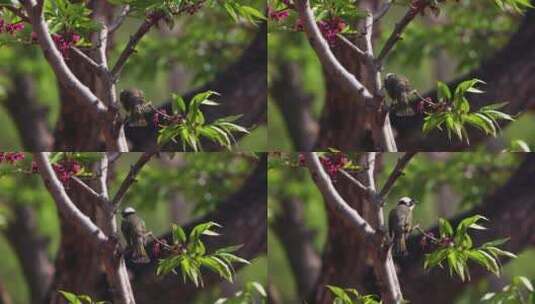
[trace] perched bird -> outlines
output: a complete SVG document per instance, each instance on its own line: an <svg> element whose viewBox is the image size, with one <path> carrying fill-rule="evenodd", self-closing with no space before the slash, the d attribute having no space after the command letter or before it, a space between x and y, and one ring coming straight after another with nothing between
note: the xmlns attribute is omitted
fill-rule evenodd
<svg viewBox="0 0 535 304"><path fill-rule="evenodd" d="M408 197L402 197L399 201L396 207L390 211L389 218L389 228L390 236L393 241L394 254L403 256L407 255L406 240L411 231L412 227L412 212L415 205L415 201Z"/></svg>
<svg viewBox="0 0 535 304"><path fill-rule="evenodd" d="M406 77L396 75L392 73L388 73L385 78L384 82L385 88L392 102L389 108L392 109L397 116L410 116L415 115L415 111L411 108L409 99L411 94L414 92L411 87L409 81Z"/></svg>
<svg viewBox="0 0 535 304"><path fill-rule="evenodd" d="M150 102L146 101L144 95L143 91L136 89L128 89L122 91L120 95L120 100L124 108L128 113L129 117L128 116L127 122L132 126L147 126L147 120L145 116L151 111L150 106Z"/></svg>
<svg viewBox="0 0 535 304"><path fill-rule="evenodd" d="M132 253L131 258L134 263L149 263L150 259L146 252L145 247L146 237L148 234L146 230L144 221L136 215L135 209L131 207L128 207L123 210L122 214L123 220L121 224L121 230L125 239L127 243L127 247Z"/></svg>

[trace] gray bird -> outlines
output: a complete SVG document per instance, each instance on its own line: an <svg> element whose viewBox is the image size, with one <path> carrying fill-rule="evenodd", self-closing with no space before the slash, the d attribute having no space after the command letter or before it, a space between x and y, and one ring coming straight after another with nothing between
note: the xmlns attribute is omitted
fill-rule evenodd
<svg viewBox="0 0 535 304"><path fill-rule="evenodd" d="M135 89L128 89L121 92L120 96L120 100L124 108L127 112L129 116L127 120L131 126L147 126L147 121L145 115L151 111L150 107L151 103L145 100L143 91L133 88Z"/></svg>
<svg viewBox="0 0 535 304"><path fill-rule="evenodd" d="M125 239L127 243L127 247L132 253L131 258L134 263L149 263L150 259L145 249L146 237L148 234L144 222L141 218L137 216L135 209L131 207L128 207L123 210L122 214L123 220L121 224L121 230Z"/></svg>
<svg viewBox="0 0 535 304"><path fill-rule="evenodd" d="M415 201L408 197L402 197L399 201L396 207L390 211L389 218L389 228L390 236L393 241L394 254L403 256L407 255L406 240L412 229L412 213L415 205Z"/></svg>
<svg viewBox="0 0 535 304"><path fill-rule="evenodd" d="M412 116L416 114L410 105L410 95L414 92L411 87L409 81L406 77L400 76L393 73L387 73L384 82L385 88L392 102L389 107L392 109L397 116Z"/></svg>

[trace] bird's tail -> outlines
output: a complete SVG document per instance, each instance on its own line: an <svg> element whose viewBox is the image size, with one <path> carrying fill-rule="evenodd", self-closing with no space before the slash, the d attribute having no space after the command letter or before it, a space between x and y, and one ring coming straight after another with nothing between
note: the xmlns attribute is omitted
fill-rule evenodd
<svg viewBox="0 0 535 304"><path fill-rule="evenodd" d="M134 245L133 247L132 256L132 262L137 263L149 263L150 259L146 251L144 246L144 242L141 240L137 240Z"/></svg>
<svg viewBox="0 0 535 304"><path fill-rule="evenodd" d="M394 244L394 255L399 256L406 256L408 253L406 245L406 241L404 236L399 236L401 237L397 238Z"/></svg>

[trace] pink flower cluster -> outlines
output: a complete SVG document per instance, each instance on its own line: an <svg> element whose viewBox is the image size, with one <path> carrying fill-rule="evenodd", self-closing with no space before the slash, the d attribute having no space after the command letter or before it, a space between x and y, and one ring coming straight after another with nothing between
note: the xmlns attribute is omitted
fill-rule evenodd
<svg viewBox="0 0 535 304"><path fill-rule="evenodd" d="M58 48L62 55L65 59L69 59L70 47L77 44L79 42L81 37L77 34L73 32L67 32L60 35L56 34L52 34L52 38L57 48ZM32 37L34 36L32 32Z"/></svg>
<svg viewBox="0 0 535 304"><path fill-rule="evenodd" d="M287 8L280 10L275 10L270 6L268 6L268 14L270 19L278 22L286 19L289 15L288 8Z"/></svg>
<svg viewBox="0 0 535 304"><path fill-rule="evenodd" d="M204 4L203 2L199 2L199 3L192 4L192 5L186 8L186 12L191 15L193 15L197 13L203 6Z"/></svg>
<svg viewBox="0 0 535 304"><path fill-rule="evenodd" d="M331 46L334 46L336 42L336 36L346 28L346 23L339 17L332 17L334 18L317 21L317 24L323 36ZM304 31L304 26L302 18L298 18L295 25L295 29L298 31Z"/></svg>
<svg viewBox="0 0 535 304"><path fill-rule="evenodd" d="M9 164L13 164L18 161L22 160L25 158L25 154L22 152L0 152L0 163L4 162L4 161Z"/></svg>
<svg viewBox="0 0 535 304"><path fill-rule="evenodd" d="M320 161L324 168L327 172L331 178L335 178L339 170L343 168L349 161L346 155L342 153L335 153L333 154L325 155L320 157ZM299 165L304 167L305 163L303 154L299 154Z"/></svg>
<svg viewBox="0 0 535 304"><path fill-rule="evenodd" d="M59 180L64 184L68 182L72 176L74 176L79 173L81 169L81 165L75 160L64 160L62 161L52 165L53 168Z"/></svg>
<svg viewBox="0 0 535 304"><path fill-rule="evenodd" d="M4 31L12 35L13 35L20 31L24 29L25 26L23 22L22 24L22 21L14 23L4 23L6 22L2 19L0 19L0 33L4 32Z"/></svg>
<svg viewBox="0 0 535 304"><path fill-rule="evenodd" d="M324 37L332 47L335 43L337 34L341 32L345 29L346 25L346 23L339 17L335 17L331 19L322 20L318 22L318 26Z"/></svg>

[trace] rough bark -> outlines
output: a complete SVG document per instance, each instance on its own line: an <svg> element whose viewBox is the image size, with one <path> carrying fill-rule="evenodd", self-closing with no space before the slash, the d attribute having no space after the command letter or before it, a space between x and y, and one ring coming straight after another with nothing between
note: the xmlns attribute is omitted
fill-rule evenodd
<svg viewBox="0 0 535 304"><path fill-rule="evenodd" d="M267 201L267 156L263 155L256 168L238 191L223 201L215 211L184 227L188 231L201 222L214 221L224 226L221 230L222 236L206 240L207 250L233 245L243 244L242 248L236 254L249 260L266 253L267 249ZM155 275L155 262L142 266L133 265L131 269L134 273L133 285L136 298L139 303L190 303L200 290L191 284L183 284L181 278L171 274L158 280ZM222 281L219 277L210 273L206 273L203 277L205 286L210 286ZM170 240L170 234L161 236Z"/></svg>
<svg viewBox="0 0 535 304"><path fill-rule="evenodd" d="M256 36L251 43L244 51L239 59L217 75L213 81L184 95L185 100L190 100L195 94L208 90L214 90L222 95L216 99L222 106L214 107L208 107L204 109L207 121L212 121L218 118L231 115L244 115L236 122L240 125L249 128L264 122L266 118L267 102L267 42L266 38L267 24L263 23L259 28ZM145 151L156 144L157 128L150 127L127 127L125 130L127 138L131 142L133 151ZM160 108L171 112L171 104L167 103ZM174 151L181 147L173 147Z"/></svg>
<svg viewBox="0 0 535 304"><path fill-rule="evenodd" d="M58 214L60 221L60 231L61 239L55 263L56 272L53 279L50 290L48 292L46 303L51 304L63 304L64 300L57 292L57 290L64 290L81 294L88 294L94 299L100 300L113 298L106 283L106 275L100 257L100 251L85 235L81 228L77 225L73 225L60 214ZM91 221L96 222L97 212L97 204L92 196L72 185L66 190L69 196L78 209L91 219ZM91 187L96 187L96 182L88 183Z"/></svg>
<svg viewBox="0 0 535 304"><path fill-rule="evenodd" d="M510 103L503 109L512 116L535 108L535 89L533 77L535 70L535 46L533 42L535 38L535 10L529 9L526 13L517 31L511 38L508 44L487 60L481 63L480 67L469 73L449 83L450 88L463 80L474 78L481 79L488 83L483 87L485 94L476 94L470 95L471 106L475 109L488 104L506 101ZM425 136L421 132L423 121L423 116L405 117L396 117L392 114L391 118L394 128L398 131L397 138L401 150L442 151L456 151L472 149L476 147L475 143L487 140L489 137L477 130L470 129L469 134L471 146L455 141L449 141L446 132L433 132ZM426 95L436 97L436 92L432 91Z"/></svg>
<svg viewBox="0 0 535 304"><path fill-rule="evenodd" d="M532 185L535 178L535 154L526 154L524 160L510 179L501 187L487 197L482 199L483 203L469 211L455 216L451 221L454 226L467 216L478 214L487 216L490 220L485 226L489 229L484 231L476 231L472 234L475 245L494 239L510 237L509 241L504 245L505 249L515 253L519 253L528 248L535 246L535 235L532 228L535 224L535 189ZM426 273L423 269L423 252L419 242L421 236L415 235L409 240L408 247L410 254L408 260L404 261L399 272L403 290L409 300L414 304L427 303L447 304L455 302L457 297L463 293L466 287L471 286L481 280L493 275L479 266L470 266L471 281L462 283L459 279L450 277L447 270L437 269ZM438 235L438 228L434 227L431 231ZM501 260L505 264L511 260Z"/></svg>
<svg viewBox="0 0 535 304"><path fill-rule="evenodd" d="M35 212L30 206L26 206L20 203L15 203L12 209L14 217L7 227L3 232L15 252L20 264L30 292L30 300L32 304L42 304L51 282L54 268L47 255L47 240L39 234Z"/></svg>
<svg viewBox="0 0 535 304"><path fill-rule="evenodd" d="M303 206L304 202L294 198L280 199L282 210L279 215L275 218L271 227L282 243L291 267L297 287L298 297L303 300L311 290L315 283L321 267L321 262L320 255L312 245L313 231L307 228L304 222Z"/></svg>
<svg viewBox="0 0 535 304"><path fill-rule="evenodd" d="M9 91L6 104L4 104L16 126L23 146L26 151L49 151L52 145L52 137L49 131L46 118L47 110L44 106L39 105L35 90L35 85L33 80L29 75L21 74L15 74L12 79L13 81L13 89Z"/></svg>
<svg viewBox="0 0 535 304"><path fill-rule="evenodd" d="M310 303L323 304L329 304L333 301L332 297L325 286L330 285L355 288L364 293L370 290L378 291L380 289L372 267L372 261L370 255L372 252L368 250L368 246L365 239L360 235L345 221L341 218L333 208L327 205L327 212L328 228L327 239L322 258L322 268L320 274L313 290L308 299ZM371 221L375 216L373 209L365 198L361 190L356 187L353 183L339 174L335 184L337 190L348 204L366 219L373 227L377 227L377 222ZM357 178L364 180L364 174L360 174Z"/></svg>

